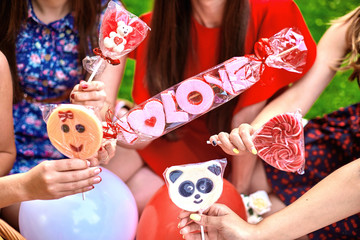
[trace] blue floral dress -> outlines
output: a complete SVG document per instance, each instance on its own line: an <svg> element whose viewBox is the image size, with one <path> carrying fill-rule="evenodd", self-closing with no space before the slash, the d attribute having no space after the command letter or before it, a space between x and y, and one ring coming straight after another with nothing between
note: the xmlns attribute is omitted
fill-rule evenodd
<svg viewBox="0 0 360 240"><path fill-rule="evenodd" d="M13 106L14 126L17 154L17 158L11 173L18 173L27 171L42 161L65 158L62 154L53 147L48 138L45 121L43 119L42 113L39 107L44 99L55 99L68 94L80 80L86 78L82 72L82 66L78 59L78 54L77 45L79 41L78 33L74 25L74 19L72 14L70 13L63 18L48 24L45 24L38 19L35 14L30 0L29 5L28 16L25 23L17 37L16 44L16 51L17 63L20 85L27 98L33 101L23 100ZM62 102L67 102L69 98L64 98ZM103 0L103 5L108 1Z"/></svg>

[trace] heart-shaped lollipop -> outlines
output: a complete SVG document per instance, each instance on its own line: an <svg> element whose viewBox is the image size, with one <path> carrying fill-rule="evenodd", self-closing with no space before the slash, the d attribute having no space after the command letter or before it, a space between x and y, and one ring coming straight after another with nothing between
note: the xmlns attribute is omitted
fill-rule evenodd
<svg viewBox="0 0 360 240"><path fill-rule="evenodd" d="M259 157L272 166L281 170L289 172L297 172L302 173L305 161L303 128L301 120L299 117L300 114L286 113L277 116L268 121L264 126L254 133L253 137L253 141Z"/></svg>

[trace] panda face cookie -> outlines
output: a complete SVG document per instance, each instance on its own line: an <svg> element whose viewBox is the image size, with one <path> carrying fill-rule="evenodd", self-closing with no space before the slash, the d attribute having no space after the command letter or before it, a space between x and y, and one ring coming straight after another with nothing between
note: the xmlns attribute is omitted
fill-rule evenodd
<svg viewBox="0 0 360 240"><path fill-rule="evenodd" d="M175 205L182 209L193 212L201 212L205 210L218 200L222 193L223 187L223 172L226 164L226 160L214 160L206 162L194 164L190 164L170 167L165 171L164 176L168 184L169 194L171 199Z"/></svg>
<svg viewBox="0 0 360 240"><path fill-rule="evenodd" d="M103 136L102 125L99 119L92 110L80 105L68 104L64 104L58 106L50 115L47 122L47 130L50 141L59 151L68 157L73 158L87 159L93 156L99 149L101 145Z"/></svg>

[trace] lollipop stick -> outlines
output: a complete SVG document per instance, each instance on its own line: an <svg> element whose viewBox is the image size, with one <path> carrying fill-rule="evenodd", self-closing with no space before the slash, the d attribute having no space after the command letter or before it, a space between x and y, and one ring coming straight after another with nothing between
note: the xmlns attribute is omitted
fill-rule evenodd
<svg viewBox="0 0 360 240"><path fill-rule="evenodd" d="M95 76L98 71L100 67L103 63L103 61L104 61L101 57L98 63L94 69L87 82L91 82Z"/></svg>
<svg viewBox="0 0 360 240"><path fill-rule="evenodd" d="M204 230L204 226L202 225L200 225L201 233L201 239L204 240L205 240Z"/></svg>
<svg viewBox="0 0 360 240"><path fill-rule="evenodd" d="M276 55L275 57L279 57L288 53L300 47L296 45L297 46L294 46Z"/></svg>
<svg viewBox="0 0 360 240"><path fill-rule="evenodd" d="M86 199L85 194L86 193L82 192L82 199L85 200Z"/></svg>

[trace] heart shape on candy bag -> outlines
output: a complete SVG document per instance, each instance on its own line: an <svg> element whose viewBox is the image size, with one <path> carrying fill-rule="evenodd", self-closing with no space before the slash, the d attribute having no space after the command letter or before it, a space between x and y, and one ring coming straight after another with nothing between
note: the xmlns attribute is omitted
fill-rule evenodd
<svg viewBox="0 0 360 240"><path fill-rule="evenodd" d="M147 34L149 28L141 19L129 12L124 8L120 5L112 1L111 0L106 11L103 18L100 31L100 47L104 54L108 57L113 58L117 58L124 55L133 50L143 41ZM115 47L121 45L122 45L120 49Z"/></svg>
<svg viewBox="0 0 360 240"><path fill-rule="evenodd" d="M280 170L288 172L297 172L303 174L305 161L304 144L304 139L303 126L301 120L301 115L298 113L284 113L286 114L281 114L271 119L253 134L253 141L259 157L272 166Z"/></svg>
<svg viewBox="0 0 360 240"><path fill-rule="evenodd" d="M151 136L162 136L165 126L165 115L163 105L159 100L153 99L147 102L146 102L143 108L136 108L132 110L128 113L127 120L128 124L130 125L132 129L141 133Z"/></svg>

